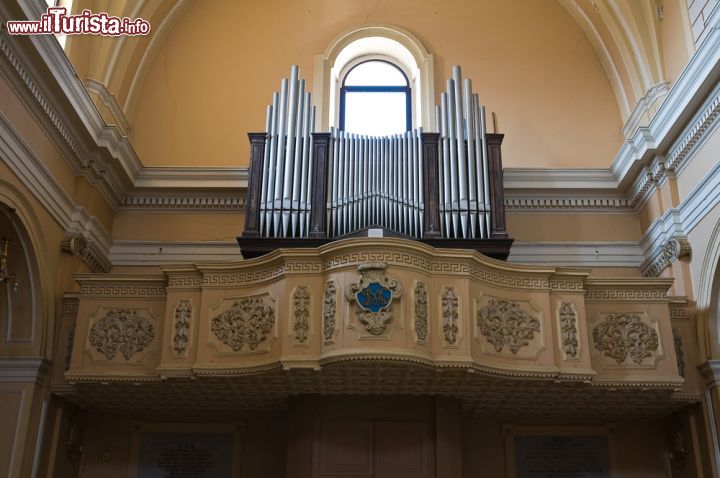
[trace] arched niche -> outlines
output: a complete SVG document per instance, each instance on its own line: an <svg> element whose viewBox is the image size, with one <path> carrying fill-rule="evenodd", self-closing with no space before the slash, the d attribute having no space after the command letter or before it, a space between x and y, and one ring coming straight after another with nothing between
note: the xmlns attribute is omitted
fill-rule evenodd
<svg viewBox="0 0 720 478"><path fill-rule="evenodd" d="M345 71L361 61L376 58L389 60L405 72L411 84L413 99L413 127L422 127L429 131L434 129L434 58L414 35L403 29L395 26L382 24L370 24L345 31L333 39L323 53L315 57L313 86L318 114L317 123L319 130L326 131L332 126L337 126L339 97L339 83Z"/></svg>
<svg viewBox="0 0 720 478"><path fill-rule="evenodd" d="M698 342L703 356L708 359L720 359L720 221L717 222L709 239L707 250L703 259L697 297L698 323Z"/></svg>
<svg viewBox="0 0 720 478"><path fill-rule="evenodd" d="M40 224L32 209L20 192L8 183L0 181L0 235L10 238L8 249L8 272L16 274L19 285L15 292L11 283L4 282L0 284L0 348L0 355L7 357L49 357L51 352L48 348L51 342L53 300L52 291L49 285L51 275L45 256L47 249Z"/></svg>

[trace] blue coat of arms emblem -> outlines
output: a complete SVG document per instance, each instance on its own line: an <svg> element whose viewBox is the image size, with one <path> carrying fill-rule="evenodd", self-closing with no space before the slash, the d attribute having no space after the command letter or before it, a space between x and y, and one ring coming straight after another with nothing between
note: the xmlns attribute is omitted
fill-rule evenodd
<svg viewBox="0 0 720 478"><path fill-rule="evenodd" d="M356 302L359 308L358 319L372 335L382 335L385 331L387 324L391 322L393 318L390 308L393 299L400 297L402 292L401 284L396 280L385 277L386 263L368 263L357 266L361 276L360 281L349 286L346 291L346 298L351 302Z"/></svg>

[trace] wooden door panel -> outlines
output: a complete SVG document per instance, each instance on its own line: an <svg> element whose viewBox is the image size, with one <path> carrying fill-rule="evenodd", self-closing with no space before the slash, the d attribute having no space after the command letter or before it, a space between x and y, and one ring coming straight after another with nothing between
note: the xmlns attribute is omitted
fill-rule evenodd
<svg viewBox="0 0 720 478"><path fill-rule="evenodd" d="M428 425L423 422L376 422L374 428L375 449L374 472L374 478L432 478L432 449L429 434Z"/></svg>
<svg viewBox="0 0 720 478"><path fill-rule="evenodd" d="M434 478L434 449L429 424L425 422L401 421L377 421L325 420L318 424L314 449L314 477L319 478Z"/></svg>
<svg viewBox="0 0 720 478"><path fill-rule="evenodd" d="M373 423L368 421L325 421L320 424L319 442L316 457L317 478L373 478Z"/></svg>

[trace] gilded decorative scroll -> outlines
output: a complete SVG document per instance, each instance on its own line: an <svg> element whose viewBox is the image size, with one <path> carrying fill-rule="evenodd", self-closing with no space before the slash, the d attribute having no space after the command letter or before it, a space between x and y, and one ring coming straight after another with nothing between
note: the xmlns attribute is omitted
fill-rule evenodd
<svg viewBox="0 0 720 478"><path fill-rule="evenodd" d="M293 325L294 341L300 344L304 344L308 343L310 324L309 325L310 308L310 295L309 288L305 286L298 286L293 295L293 309L294 321Z"/></svg>
<svg viewBox="0 0 720 478"><path fill-rule="evenodd" d="M517 303L506 299L496 298L491 298L486 306L478 310L477 323L480 332L494 347L497 352L501 352L506 345L513 354L517 353L520 347L528 345L533 338L535 332L540 332L540 320L519 307Z"/></svg>
<svg viewBox="0 0 720 478"><path fill-rule="evenodd" d="M449 287L444 290L441 299L444 338L447 345L456 345L458 340L459 328L458 324L459 316L459 301L454 289L455 288Z"/></svg>
<svg viewBox="0 0 720 478"><path fill-rule="evenodd" d="M236 352L241 351L246 343L250 350L255 350L259 344L265 341L273 328L275 320L275 311L260 297L245 297L234 301L230 309L213 318L211 322L211 329L215 336L224 344L229 346Z"/></svg>
<svg viewBox="0 0 720 478"><path fill-rule="evenodd" d="M635 364L641 364L645 358L652 356L659 348L659 338L657 332L647 324L642 322L639 314L626 313L608 314L604 319L593 331L593 341L596 349L614 360L621 365L629 356Z"/></svg>
<svg viewBox="0 0 720 478"><path fill-rule="evenodd" d="M415 331L418 343L424 343L427 341L428 333L428 306L427 291L423 282L418 282L415 287L414 294L415 304Z"/></svg>
<svg viewBox="0 0 720 478"><path fill-rule="evenodd" d="M155 333L153 325L145 318L138 316L134 309L110 309L103 318L93 324L89 334L89 341L97 350L105 355L108 360L112 360L119 351L127 361L136 353L141 351L152 342Z"/></svg>
<svg viewBox="0 0 720 478"><path fill-rule="evenodd" d="M323 335L326 343L330 342L333 340L336 327L336 312L337 297L336 299L337 292L335 282L331 280L326 282L323 298Z"/></svg>

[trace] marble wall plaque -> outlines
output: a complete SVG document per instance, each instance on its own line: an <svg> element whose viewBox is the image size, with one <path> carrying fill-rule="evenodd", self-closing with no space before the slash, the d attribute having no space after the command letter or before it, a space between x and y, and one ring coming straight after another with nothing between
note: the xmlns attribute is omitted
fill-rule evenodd
<svg viewBox="0 0 720 478"><path fill-rule="evenodd" d="M137 478L203 478L228 477L232 475L234 438L234 433L212 433L198 432L188 433L146 432L141 435Z"/></svg>
<svg viewBox="0 0 720 478"><path fill-rule="evenodd" d="M611 478L609 448L607 436L555 435L524 435L514 437L516 478Z"/></svg>

